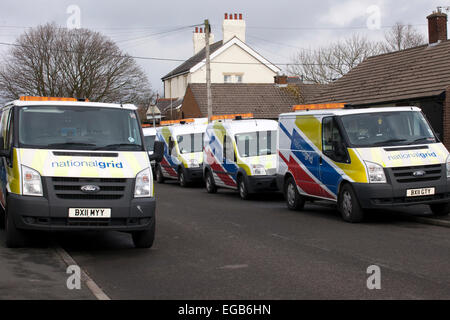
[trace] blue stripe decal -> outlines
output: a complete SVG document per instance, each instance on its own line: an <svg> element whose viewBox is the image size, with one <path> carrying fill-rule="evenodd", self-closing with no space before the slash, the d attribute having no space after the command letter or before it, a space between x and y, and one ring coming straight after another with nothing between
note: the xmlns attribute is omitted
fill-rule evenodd
<svg viewBox="0 0 450 320"><path fill-rule="evenodd" d="M342 179L342 175L324 159L319 171L319 164L318 160L320 155L308 142L304 140L302 136L294 129L292 135L288 133L285 127L280 122L280 128L291 138L291 150L292 152L310 172L314 177L324 185L332 192L336 195L338 190L338 184ZM321 170L322 174L319 174Z"/></svg>

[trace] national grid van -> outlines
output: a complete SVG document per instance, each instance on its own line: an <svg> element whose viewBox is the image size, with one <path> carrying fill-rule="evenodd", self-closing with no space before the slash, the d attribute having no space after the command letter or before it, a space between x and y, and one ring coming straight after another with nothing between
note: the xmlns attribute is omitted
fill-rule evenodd
<svg viewBox="0 0 450 320"><path fill-rule="evenodd" d="M206 130L204 142L204 176L207 192L216 193L218 187L238 190L241 199L247 199L254 193L272 191L277 191L276 178L276 156L277 122L273 120L259 119L253 119L253 114L234 114L232 115L213 116Z"/></svg>
<svg viewBox="0 0 450 320"><path fill-rule="evenodd" d="M203 175L202 166L203 168L203 138L206 128L207 118L199 118L197 119L186 119L162 121L161 123L162 127L157 128L156 140L164 143L164 156L161 162L156 167L156 179L158 183L163 183L165 179L174 179L179 181L180 186L185 187L192 183L202 181Z"/></svg>
<svg viewBox="0 0 450 320"><path fill-rule="evenodd" d="M155 233L155 203L153 181L149 158L143 143L143 137L135 105L128 105L82 102L69 98L23 97L1 108L0 171L0 202L3 209L4 221L6 228L6 246L11 247L26 246L29 230L41 231L90 230L117 230L131 233L136 247L152 247ZM157 152L161 154L160 145Z"/></svg>
<svg viewBox="0 0 450 320"><path fill-rule="evenodd" d="M279 118L279 145L277 173L278 186L284 191L288 209L302 209L306 200L324 199L336 202L344 220L357 223L363 219L365 209L386 208L424 204L429 205L435 215L447 215L449 211L450 191L450 162L449 153L433 131L419 108L415 107L401 107L354 109L344 108L344 104L325 104L294 106L294 112L281 114Z"/></svg>

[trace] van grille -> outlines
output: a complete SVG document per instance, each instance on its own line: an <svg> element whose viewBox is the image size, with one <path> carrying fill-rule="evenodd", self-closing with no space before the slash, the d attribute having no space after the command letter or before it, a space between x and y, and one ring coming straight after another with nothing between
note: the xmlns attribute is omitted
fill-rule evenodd
<svg viewBox="0 0 450 320"><path fill-rule="evenodd" d="M127 180L123 178L89 178L53 177L51 180L53 191L57 198L63 199L84 200L114 200L122 198L124 196L127 184ZM101 188L97 193L86 193L81 191L81 187L85 185L95 185Z"/></svg>
<svg viewBox="0 0 450 320"><path fill-rule="evenodd" d="M422 182L439 180L441 178L442 168L442 164L435 164L437 165L416 166L391 168L393 175L395 179L398 183L403 183ZM423 171L426 173L421 176L415 176L414 173L418 171Z"/></svg>

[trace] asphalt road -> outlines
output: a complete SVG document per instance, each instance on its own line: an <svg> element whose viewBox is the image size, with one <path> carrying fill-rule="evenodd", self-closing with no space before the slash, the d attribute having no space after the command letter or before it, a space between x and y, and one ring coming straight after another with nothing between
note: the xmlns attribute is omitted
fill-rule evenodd
<svg viewBox="0 0 450 320"><path fill-rule="evenodd" d="M181 188L173 182L156 186L157 200L157 235L153 249L134 249L129 235L114 232L102 234L91 233L58 235L54 240L67 250L77 262L112 299L367 299L450 299L450 229L413 222L388 212L373 212L365 223L358 224L344 223L334 208L308 204L303 212L294 212L287 209L281 195L262 195L251 201L241 201L236 192L221 190L216 195L207 194L204 188ZM369 265L378 265L381 271L381 290L369 290L366 285Z"/></svg>

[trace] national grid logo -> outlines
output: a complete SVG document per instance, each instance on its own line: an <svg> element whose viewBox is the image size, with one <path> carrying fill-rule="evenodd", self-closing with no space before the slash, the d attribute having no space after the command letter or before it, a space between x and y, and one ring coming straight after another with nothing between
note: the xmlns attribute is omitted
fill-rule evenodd
<svg viewBox="0 0 450 320"><path fill-rule="evenodd" d="M59 162L55 161L51 163L53 168L76 167L83 167L98 168L102 169L109 168L115 168L122 169L123 167L123 163L121 162L116 162L112 161L108 162L100 161L94 160L96 161L78 161L69 160L65 161L61 161Z"/></svg>
<svg viewBox="0 0 450 320"><path fill-rule="evenodd" d="M413 153L408 153L393 155L389 155L388 158L390 160L399 160L417 158L425 159L428 158L436 158L438 157L436 153L434 152L417 152Z"/></svg>

